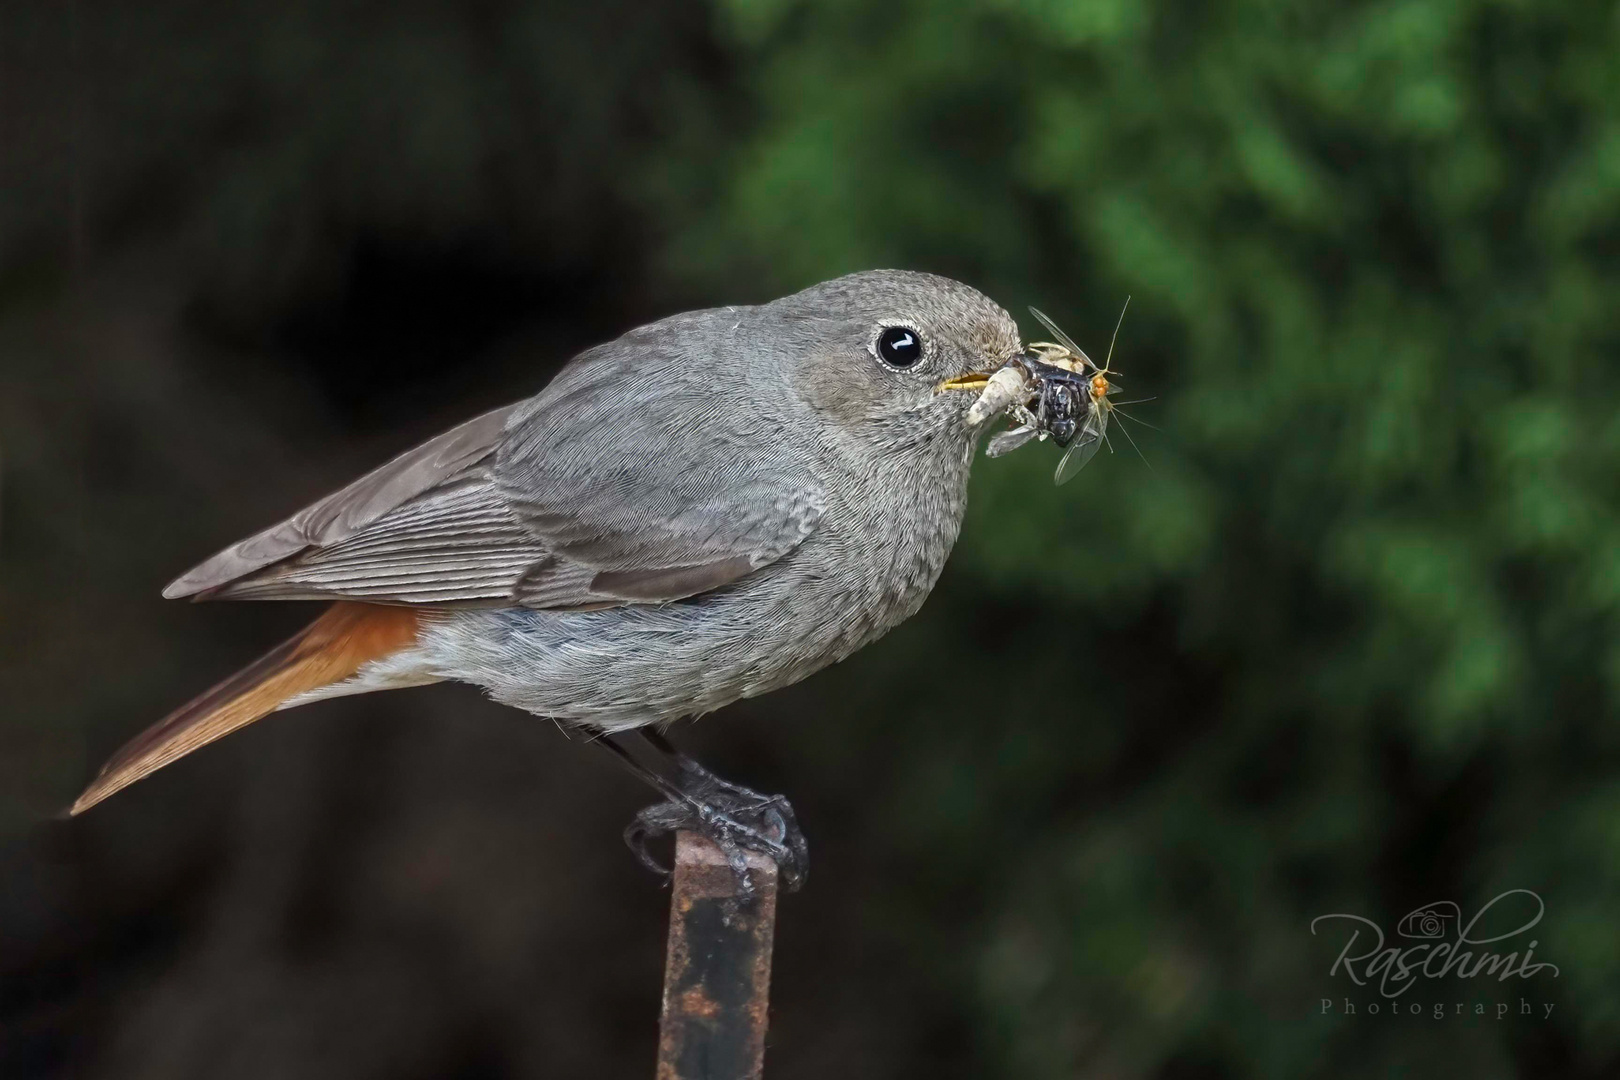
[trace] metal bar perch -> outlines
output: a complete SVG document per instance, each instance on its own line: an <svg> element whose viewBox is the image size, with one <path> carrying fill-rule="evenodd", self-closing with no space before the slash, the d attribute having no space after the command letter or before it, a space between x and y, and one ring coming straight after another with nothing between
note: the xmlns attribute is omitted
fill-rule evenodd
<svg viewBox="0 0 1620 1080"><path fill-rule="evenodd" d="M737 876L718 847L698 834L681 830L677 836L656 1080L757 1080L762 1073L778 881L777 867L771 859L750 852L747 857L753 897L740 899Z"/></svg>

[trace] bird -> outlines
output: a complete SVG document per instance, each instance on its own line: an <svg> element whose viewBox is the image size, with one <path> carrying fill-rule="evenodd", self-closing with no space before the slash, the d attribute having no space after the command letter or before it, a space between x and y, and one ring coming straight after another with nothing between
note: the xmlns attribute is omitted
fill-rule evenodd
<svg viewBox="0 0 1620 1080"><path fill-rule="evenodd" d="M1024 351L1015 320L977 289L945 277L908 270L869 270L826 281L768 303L690 311L640 326L574 357L534 397L485 413L411 449L277 524L222 550L164 588L167 599L325 601L329 605L307 628L137 735L114 754L69 809L75 816L174 760L274 712L334 697L448 681L473 684L494 700L590 733L667 796L626 830L643 861L647 838L685 826L704 830L734 856L744 848L775 857L790 884L802 880L806 850L788 801L721 780L673 748L660 732L671 723L782 688L850 655L917 612L936 583L961 527L979 426L968 422L972 388ZM643 765L618 740L637 732L677 770L674 780Z"/></svg>

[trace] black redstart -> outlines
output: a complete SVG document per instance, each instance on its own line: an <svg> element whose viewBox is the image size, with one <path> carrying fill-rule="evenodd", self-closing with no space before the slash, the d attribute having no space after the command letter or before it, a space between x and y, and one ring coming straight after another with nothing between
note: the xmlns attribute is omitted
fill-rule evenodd
<svg viewBox="0 0 1620 1080"><path fill-rule="evenodd" d="M765 305L703 310L662 319L576 356L538 396L480 416L418 446L288 519L215 555L164 590L167 597L336 601L304 631L156 724L118 751L71 808L77 814L160 767L273 711L325 698L452 679L478 685L497 701L610 736L639 728L672 753L652 728L793 683L871 642L921 607L957 538L979 424L967 421L973 395L957 393L1022 353L1017 325L1003 309L969 286L925 273L874 270L829 281ZM643 835L676 826L701 828L731 848L756 847L777 857L789 879L802 868L803 850L786 803L722 782L680 757L680 780L660 782L671 801L645 812L634 830Z"/></svg>

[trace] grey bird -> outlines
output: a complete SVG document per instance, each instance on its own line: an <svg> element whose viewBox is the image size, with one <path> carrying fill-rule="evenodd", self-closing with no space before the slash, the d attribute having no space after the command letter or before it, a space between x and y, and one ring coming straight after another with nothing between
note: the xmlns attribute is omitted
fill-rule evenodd
<svg viewBox="0 0 1620 1080"><path fill-rule="evenodd" d="M978 429L966 420L975 386L1023 351L1017 326L1007 312L970 286L917 271L873 271L837 278L767 304L704 310L668 317L577 355L536 397L481 415L413 449L282 522L226 549L170 584L165 597L336 601L307 629L135 738L115 754L70 809L75 815L160 767L275 710L343 695L457 679L483 688L494 700L594 732L669 797L631 826L633 842L674 827L700 827L728 847L763 850L783 863L785 881L802 875L804 851L787 803L721 781L667 746L658 727L791 684L853 653L916 612L933 587L958 535ZM611 736L640 728L676 764L675 781L640 766Z"/></svg>

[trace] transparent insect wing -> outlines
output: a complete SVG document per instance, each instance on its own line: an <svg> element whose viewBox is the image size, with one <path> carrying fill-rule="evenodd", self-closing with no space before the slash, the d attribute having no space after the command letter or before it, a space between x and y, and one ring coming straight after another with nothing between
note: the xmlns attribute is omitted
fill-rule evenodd
<svg viewBox="0 0 1620 1080"><path fill-rule="evenodd" d="M1023 445L1037 434L1036 429L1025 424L1001 432L991 438L986 449L987 456L994 458L1009 453Z"/></svg>
<svg viewBox="0 0 1620 1080"><path fill-rule="evenodd" d="M1038 309L1033 307L1028 308L1031 313L1056 339L1058 343L1072 355L1078 358L1095 369L1096 365L1074 341L1070 338L1046 315Z"/></svg>
<svg viewBox="0 0 1620 1080"><path fill-rule="evenodd" d="M1060 485L1071 479L1093 459L1103 444L1107 425L1108 410L1094 403L1089 411L1084 425L1060 460L1054 475L1054 483Z"/></svg>

